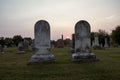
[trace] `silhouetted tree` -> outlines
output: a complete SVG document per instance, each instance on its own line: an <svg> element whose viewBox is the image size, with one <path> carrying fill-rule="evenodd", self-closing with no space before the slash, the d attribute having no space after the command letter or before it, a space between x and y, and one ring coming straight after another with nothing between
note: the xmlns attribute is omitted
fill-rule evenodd
<svg viewBox="0 0 120 80"><path fill-rule="evenodd" d="M105 38L107 38L107 41L109 45L110 43L110 36L105 30L99 29L98 32L91 32L91 45L92 43L92 42L94 39L95 34L98 34L99 42L100 45L101 43L103 47L105 43Z"/></svg>
<svg viewBox="0 0 120 80"><path fill-rule="evenodd" d="M56 44L56 41L55 40L51 40L51 44L54 45Z"/></svg>
<svg viewBox="0 0 120 80"><path fill-rule="evenodd" d="M13 41L12 38L5 38L4 42L5 40L5 44L7 47L11 47L13 45Z"/></svg>
<svg viewBox="0 0 120 80"><path fill-rule="evenodd" d="M92 46L92 41L94 41L94 38L95 32L91 32L91 44Z"/></svg>
<svg viewBox="0 0 120 80"><path fill-rule="evenodd" d="M120 25L116 27L115 30L112 30L112 34L111 35L113 42L114 43L120 45Z"/></svg>
<svg viewBox="0 0 120 80"><path fill-rule="evenodd" d="M28 41L29 41L29 45L33 44L32 43L32 38L28 37L23 38Z"/></svg>
<svg viewBox="0 0 120 80"><path fill-rule="evenodd" d="M71 40L68 38L67 37L64 41L64 45L67 46L71 46Z"/></svg>
<svg viewBox="0 0 120 80"><path fill-rule="evenodd" d="M4 46L5 44L4 37L0 37L0 45Z"/></svg>
<svg viewBox="0 0 120 80"><path fill-rule="evenodd" d="M13 41L16 46L17 46L19 42L23 41L23 37L22 39L21 35L16 35L13 37Z"/></svg>

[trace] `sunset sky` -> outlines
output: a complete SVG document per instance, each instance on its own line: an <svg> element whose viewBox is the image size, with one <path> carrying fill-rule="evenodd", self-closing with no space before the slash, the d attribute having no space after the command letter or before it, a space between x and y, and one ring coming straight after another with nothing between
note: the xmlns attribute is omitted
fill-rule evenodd
<svg viewBox="0 0 120 80"><path fill-rule="evenodd" d="M65 35L64 36L64 38L69 37L71 37L71 34L74 33L74 27L76 23L80 20L85 20L89 22L91 26L91 31L98 31L98 29L102 29L109 33L111 33L111 30L116 29L114 28L118 25L120 25L120 0L0 0L0 38L1 36L6 37L12 37L15 35L20 35L24 37L30 37L34 38L34 24L39 20L43 19L49 22L51 29L51 37L52 41L54 38L55 40L61 37L61 34Z"/></svg>

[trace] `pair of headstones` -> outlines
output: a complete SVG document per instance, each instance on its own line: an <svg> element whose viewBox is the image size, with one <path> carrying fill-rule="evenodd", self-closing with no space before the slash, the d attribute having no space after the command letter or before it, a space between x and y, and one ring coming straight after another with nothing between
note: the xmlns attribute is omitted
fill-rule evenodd
<svg viewBox="0 0 120 80"><path fill-rule="evenodd" d="M49 62L53 61L51 62L55 61L55 57L54 56L50 51L50 26L48 22L44 20L42 20L38 21L35 25L34 34L35 32L35 48L37 49L36 54L33 55L30 60L30 63L48 62L51 61ZM95 58L97 57L92 53L91 54L90 38L90 26L88 22L83 20L79 21L75 26L75 53L72 54L72 61L85 61L83 60L87 61L86 60L94 61L99 60Z"/></svg>
<svg viewBox="0 0 120 80"><path fill-rule="evenodd" d="M97 32L94 36L94 42L93 40L92 45L93 49L104 49L108 47L108 44L106 36L105 37L105 41L104 48L102 44L99 44L99 38Z"/></svg>

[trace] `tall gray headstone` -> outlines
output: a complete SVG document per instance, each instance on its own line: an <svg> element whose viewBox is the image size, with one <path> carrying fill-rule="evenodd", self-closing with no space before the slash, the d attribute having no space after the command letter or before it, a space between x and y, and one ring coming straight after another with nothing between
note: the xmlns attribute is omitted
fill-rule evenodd
<svg viewBox="0 0 120 80"><path fill-rule="evenodd" d="M50 26L48 22L44 20L41 20L39 21L35 24L34 31L35 40L34 41L35 45L34 45L36 49L36 53L31 57L30 62L31 63L35 63L46 62L50 62L55 60L54 56L55 55L51 54L50 49L51 45L50 47Z"/></svg>
<svg viewBox="0 0 120 80"><path fill-rule="evenodd" d="M77 22L75 26L75 53L72 54L72 61L94 61L98 60L98 58L97 60L95 54L91 53L91 47L90 32L90 24L86 21L82 20L78 22Z"/></svg>

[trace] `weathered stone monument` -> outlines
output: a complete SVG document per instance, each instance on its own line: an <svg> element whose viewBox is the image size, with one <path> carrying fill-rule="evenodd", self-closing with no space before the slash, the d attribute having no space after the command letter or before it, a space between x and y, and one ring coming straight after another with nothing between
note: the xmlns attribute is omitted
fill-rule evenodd
<svg viewBox="0 0 120 80"><path fill-rule="evenodd" d="M82 20L78 22L77 22L75 26L75 53L72 54L72 61L96 61L99 59L97 59L95 54L91 53L91 47L90 32L90 24L86 21Z"/></svg>
<svg viewBox="0 0 120 80"><path fill-rule="evenodd" d="M24 53L25 53L24 47L24 43L21 41L20 43L19 41L18 48L18 52L19 54Z"/></svg>
<svg viewBox="0 0 120 80"><path fill-rule="evenodd" d="M30 62L30 63L34 63L49 62L53 62L55 59L54 55L49 51L51 50L50 47L51 47L50 44L50 26L48 22L44 20L41 20L39 21L35 24L34 31L35 40L34 41L35 45L34 45L36 49L37 49L35 54L31 57Z"/></svg>

